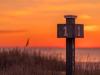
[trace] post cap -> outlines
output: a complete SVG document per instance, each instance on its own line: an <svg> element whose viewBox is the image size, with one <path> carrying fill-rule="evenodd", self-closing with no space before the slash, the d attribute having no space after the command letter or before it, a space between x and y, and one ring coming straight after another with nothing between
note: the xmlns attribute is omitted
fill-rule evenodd
<svg viewBox="0 0 100 75"><path fill-rule="evenodd" d="M73 15L65 15L64 18L69 18L67 19L72 18L77 18L77 16Z"/></svg>

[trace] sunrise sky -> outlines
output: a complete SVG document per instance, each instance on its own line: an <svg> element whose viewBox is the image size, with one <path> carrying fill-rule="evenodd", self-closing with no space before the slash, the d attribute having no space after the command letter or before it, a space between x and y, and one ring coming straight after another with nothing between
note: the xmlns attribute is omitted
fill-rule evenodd
<svg viewBox="0 0 100 75"><path fill-rule="evenodd" d="M57 36L57 24L60 23L65 23L64 15L70 15L68 14L76 15L78 16L77 21L77 23L83 23L85 27L85 35L84 39L76 39L76 47L100 47L100 9L100 0L0 0L0 47L17 47L15 46L21 47L19 46L24 47L26 42L29 37L30 39L29 46L40 47L65 47L65 39L58 39Z"/></svg>

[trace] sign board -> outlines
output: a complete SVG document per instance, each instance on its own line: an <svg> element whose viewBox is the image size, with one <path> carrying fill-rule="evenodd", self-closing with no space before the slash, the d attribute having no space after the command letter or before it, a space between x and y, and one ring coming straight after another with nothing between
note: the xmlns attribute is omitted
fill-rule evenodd
<svg viewBox="0 0 100 75"><path fill-rule="evenodd" d="M70 25L62 24L58 24L57 29L57 37L60 38L67 38L65 37L70 38L75 38L75 27L74 26L76 25Z"/></svg>
<svg viewBox="0 0 100 75"><path fill-rule="evenodd" d="M66 26L67 31L66 29L67 33L66 31L67 35L66 37L69 38L75 38L75 25L66 25Z"/></svg>
<svg viewBox="0 0 100 75"><path fill-rule="evenodd" d="M83 38L84 36L84 28L83 24L76 24L75 27L75 32L76 38Z"/></svg>
<svg viewBox="0 0 100 75"><path fill-rule="evenodd" d="M67 34L66 33L66 24L58 24L57 27L57 37L60 38L66 38Z"/></svg>
<svg viewBox="0 0 100 75"><path fill-rule="evenodd" d="M70 25L62 24L58 24L57 27L57 37L60 38L67 38L65 37L70 38L76 38L74 37L79 38L83 38L84 36L84 29L83 24Z"/></svg>

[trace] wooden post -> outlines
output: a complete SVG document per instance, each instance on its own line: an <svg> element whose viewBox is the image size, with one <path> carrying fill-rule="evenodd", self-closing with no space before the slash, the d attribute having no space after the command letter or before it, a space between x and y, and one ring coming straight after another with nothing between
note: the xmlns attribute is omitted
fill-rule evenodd
<svg viewBox="0 0 100 75"><path fill-rule="evenodd" d="M67 25L72 28L69 28L69 31L68 32L70 32L71 31L71 34L73 34L71 35L71 38L68 38L66 37L66 68L67 68L67 72L66 73L67 75L74 75L74 72L75 72L75 18L76 18L76 16L71 16L71 15L70 16L64 16L66 18L66 25ZM72 29L73 28L73 29Z"/></svg>
<svg viewBox="0 0 100 75"><path fill-rule="evenodd" d="M77 17L78 16L71 15L67 15L63 17L66 18L66 24L58 24L57 33L57 37L60 38L66 38L66 66L67 72L66 70L66 75L74 75L75 73L75 38L83 38L84 36L84 31L83 24L75 24L75 20Z"/></svg>

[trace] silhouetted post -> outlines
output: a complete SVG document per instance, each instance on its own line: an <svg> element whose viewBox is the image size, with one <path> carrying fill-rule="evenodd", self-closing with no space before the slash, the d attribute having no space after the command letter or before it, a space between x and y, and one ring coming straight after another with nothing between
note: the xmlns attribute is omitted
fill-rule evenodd
<svg viewBox="0 0 100 75"><path fill-rule="evenodd" d="M66 44L67 42L66 47L66 58L67 62L66 66L67 70L67 75L74 75L75 67L75 22L76 16L64 16L66 19L66 25L70 26L69 27L69 29L68 29L70 34L70 38L67 38L66 36Z"/></svg>
<svg viewBox="0 0 100 75"><path fill-rule="evenodd" d="M58 24L57 33L57 37L60 38L66 38L66 67L67 71L66 74L69 75L74 75L75 73L75 38L78 37L76 38L80 38L84 37L84 29L83 24L75 24L75 20L77 17L78 16L71 15L67 15L63 17L66 19L66 24Z"/></svg>

